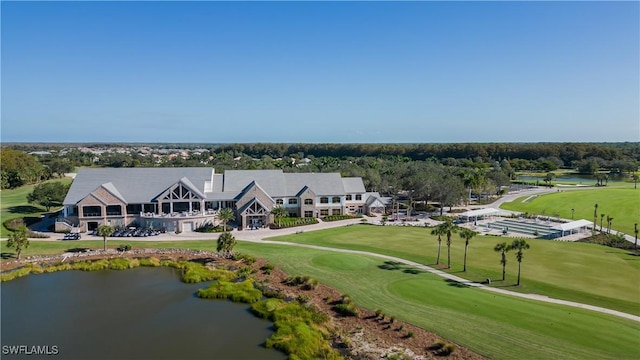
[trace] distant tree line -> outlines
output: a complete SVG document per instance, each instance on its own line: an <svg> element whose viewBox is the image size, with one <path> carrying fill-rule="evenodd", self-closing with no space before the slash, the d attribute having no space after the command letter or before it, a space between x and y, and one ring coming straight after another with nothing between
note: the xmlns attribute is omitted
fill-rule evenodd
<svg viewBox="0 0 640 360"><path fill-rule="evenodd" d="M637 171L640 155L640 143L597 144L593 143L479 144L258 144L210 145L150 145L157 148L203 149L196 152L191 151L188 157L177 155L150 156L141 154L129 143L130 151L95 153L66 148L63 156L53 151L51 155L34 156L8 148L2 149L2 188L11 188L59 176L76 166L121 167L189 167L208 166L215 167L218 173L231 169L281 169L286 172L339 172L343 176L362 177L367 189L392 196L403 190L411 201L432 200L447 204L453 204L474 194L479 196L499 194L500 188L515 180L515 171L531 171L548 172L561 168L573 169L586 174L594 174L599 171L629 173ZM29 145L20 144L12 147L28 149ZM109 148L102 143L101 148ZM53 148L49 143L47 149Z"/></svg>

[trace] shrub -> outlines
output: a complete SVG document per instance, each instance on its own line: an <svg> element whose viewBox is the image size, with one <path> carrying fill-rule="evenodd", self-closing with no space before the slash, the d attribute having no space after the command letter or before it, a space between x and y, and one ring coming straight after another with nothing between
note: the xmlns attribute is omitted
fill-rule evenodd
<svg viewBox="0 0 640 360"><path fill-rule="evenodd" d="M211 269L201 264L193 262L180 262L177 267L182 270L181 280L186 283L195 283L214 280L224 280L228 281L237 277L236 273L228 270L220 269Z"/></svg>
<svg viewBox="0 0 640 360"><path fill-rule="evenodd" d="M157 267L161 265L161 264L160 260L157 258L151 257L149 258L144 258L139 260L140 267L141 266Z"/></svg>
<svg viewBox="0 0 640 360"><path fill-rule="evenodd" d="M206 233L212 233L223 232L224 228L220 226L214 226L212 222L208 221L199 226L194 230L195 232Z"/></svg>
<svg viewBox="0 0 640 360"><path fill-rule="evenodd" d="M253 303L259 301L262 297L262 292L254 287L254 282L248 278L247 280L240 282L217 281L205 289L199 289L197 292L197 296L201 298L218 299L228 299L234 302Z"/></svg>
<svg viewBox="0 0 640 360"><path fill-rule="evenodd" d="M0 276L0 281L3 282L12 280L16 278L22 277L30 274L31 272L31 268L26 266L24 267L10 272L4 273L3 272Z"/></svg>
<svg viewBox="0 0 640 360"><path fill-rule="evenodd" d="M375 312L376 317L380 318L379 317L382 315L382 310L380 309L376 309Z"/></svg>
<svg viewBox="0 0 640 360"><path fill-rule="evenodd" d="M307 294L301 294L297 296L296 301L300 303L301 304L305 304L310 302L311 301L311 297Z"/></svg>
<svg viewBox="0 0 640 360"><path fill-rule="evenodd" d="M341 315L346 316L355 316L355 317L359 316L359 312L355 304L351 303L339 303L334 306L333 309L335 311Z"/></svg>
<svg viewBox="0 0 640 360"><path fill-rule="evenodd" d="M296 302L286 303L281 300L269 299L252 304L251 311L258 316L273 321L275 332L265 343L265 347L278 349L289 355L289 359L327 359L332 360L341 358L338 352L332 348L328 341L329 333L322 325L329 319L310 306L304 306Z"/></svg>
<svg viewBox="0 0 640 360"><path fill-rule="evenodd" d="M357 216L345 215L329 215L331 216L326 216L322 218L324 222L325 221L328 222L342 220L357 218L362 218L362 216L361 215Z"/></svg>
<svg viewBox="0 0 640 360"><path fill-rule="evenodd" d="M117 247L117 250L122 252L129 251L130 251L132 247L130 247L132 246L127 244L125 245L119 245L121 246Z"/></svg>
<svg viewBox="0 0 640 360"><path fill-rule="evenodd" d="M274 268L275 268L273 264L268 263L264 265L259 269L262 271L266 274L271 274Z"/></svg>
<svg viewBox="0 0 640 360"><path fill-rule="evenodd" d="M300 226L309 225L318 223L317 219L312 217L306 218L289 217L285 218L279 219L279 225L273 224L269 224L270 229L277 229L293 227Z"/></svg>
<svg viewBox="0 0 640 360"><path fill-rule="evenodd" d="M256 262L256 257L248 254L241 254L239 253L234 255L234 259L238 261L239 261L243 260L246 264L250 265Z"/></svg>
<svg viewBox="0 0 640 360"><path fill-rule="evenodd" d="M406 338L412 338L416 335L411 331L408 331L407 335L406 333Z"/></svg>
<svg viewBox="0 0 640 360"><path fill-rule="evenodd" d="M116 259L113 259L109 260L108 268L110 269L117 270L123 270L133 268L139 266L139 261L136 259L131 259L120 258Z"/></svg>

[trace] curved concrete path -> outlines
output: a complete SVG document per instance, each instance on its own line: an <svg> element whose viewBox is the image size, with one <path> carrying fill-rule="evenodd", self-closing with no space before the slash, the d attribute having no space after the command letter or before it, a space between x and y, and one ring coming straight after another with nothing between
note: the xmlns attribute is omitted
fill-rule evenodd
<svg viewBox="0 0 640 360"><path fill-rule="evenodd" d="M312 245L286 242L263 240L237 240L258 243L283 245L294 246L344 253L363 255L375 257L402 263L453 281L469 286L478 288L484 290L511 296L528 299L580 308L620 317L640 322L640 316L630 314L596 306L558 299L538 294L526 294L488 286L459 277L430 267L422 264L401 258L363 251L327 247Z"/></svg>

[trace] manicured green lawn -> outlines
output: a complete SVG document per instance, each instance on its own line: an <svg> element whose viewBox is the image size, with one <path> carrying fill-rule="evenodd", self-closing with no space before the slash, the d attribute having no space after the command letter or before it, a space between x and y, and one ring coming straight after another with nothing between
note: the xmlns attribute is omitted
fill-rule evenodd
<svg viewBox="0 0 640 360"><path fill-rule="evenodd" d="M640 258L625 251L593 244L562 242L547 240L527 240L531 247L524 255L521 286L516 287L517 263L514 252L508 254L507 281L501 282L500 254L493 251L495 244L505 241L509 244L513 239L490 236L476 236L471 241L468 254L467 273L462 273L464 242L458 235L453 234L451 252L452 264L451 273L475 281L482 281L488 278L492 279L492 285L526 293L537 293L557 298L580 302L640 315ZM430 234L431 229L410 227L357 225L274 238L272 240L287 241L331 247L360 250L394 256L434 266L438 247L436 237ZM447 264L445 238L442 245L441 263Z"/></svg>
<svg viewBox="0 0 640 360"><path fill-rule="evenodd" d="M39 217L44 214L46 214L45 208L36 204L28 204L27 195L32 192L35 185L28 185L15 189L5 189L0 191L0 214L1 222L10 219L20 217ZM0 237L7 237L10 233L4 226L0 225ZM70 177L61 179L49 180L52 181L58 181L67 184L71 182Z"/></svg>
<svg viewBox="0 0 640 360"><path fill-rule="evenodd" d="M522 197L510 202L501 204L501 208L509 210L539 214L545 213L551 217L557 211L562 218L571 219L571 208L575 209L574 218L593 221L594 205L598 204L597 226L600 227L600 214L606 214L603 223L606 230L606 215L615 218L612 222L612 230L620 231L633 236L634 223L640 223L640 189L630 188L606 188L557 192L536 197L525 203L521 202L529 197Z"/></svg>
<svg viewBox="0 0 640 360"><path fill-rule="evenodd" d="M382 309L384 313L415 324L491 358L500 359L576 359L639 358L640 350L636 345L640 332L640 323L578 309L509 297L472 288L463 288L451 285L441 278L427 273L412 274L397 270L384 270L377 267L383 264L383 260L359 255L332 253L311 249L244 243L238 243L238 250L267 259L291 275L308 275L349 295L360 305L370 309Z"/></svg>
<svg viewBox="0 0 640 360"><path fill-rule="evenodd" d="M349 295L361 306L371 309L381 308L384 313L415 324L491 358L502 359L522 358L524 353L528 359L632 359L640 357L640 349L636 346L640 331L639 323L590 311L510 297L477 289L454 286L437 276L425 273L412 274L404 271L406 267L396 270L382 270L383 260L365 256L335 253L283 245L258 244L239 242L235 250L265 258L291 275L308 275ZM32 241L32 245L24 251L24 255L59 253L74 247L102 248L102 240L80 240L76 241ZM214 250L215 241L109 241L111 247L124 243L137 247L184 248ZM367 230L371 226L343 227L343 229ZM1 252L7 252L4 240L0 245Z"/></svg>

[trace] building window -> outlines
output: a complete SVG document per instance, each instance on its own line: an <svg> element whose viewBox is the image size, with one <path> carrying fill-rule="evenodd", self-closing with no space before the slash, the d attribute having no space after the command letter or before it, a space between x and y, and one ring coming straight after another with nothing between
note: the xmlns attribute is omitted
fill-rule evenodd
<svg viewBox="0 0 640 360"><path fill-rule="evenodd" d="M358 194L355 196L356 201L357 200L362 200L362 195Z"/></svg>
<svg viewBox="0 0 640 360"><path fill-rule="evenodd" d="M347 201L351 201L352 199L352 195L348 194L350 195L346 195L346 199Z"/></svg>
<svg viewBox="0 0 640 360"><path fill-rule="evenodd" d="M304 217L306 218L313 217L313 211L305 211L304 213Z"/></svg>
<svg viewBox="0 0 640 360"><path fill-rule="evenodd" d="M83 209L83 216L87 217L91 217L102 216L102 208L99 206L83 206L82 211Z"/></svg>
<svg viewBox="0 0 640 360"><path fill-rule="evenodd" d="M332 215L341 215L341 210L339 209L332 209Z"/></svg>
<svg viewBox="0 0 640 360"><path fill-rule="evenodd" d="M340 197L339 197L335 196L337 197L332 197L332 203L340 203Z"/></svg>
<svg viewBox="0 0 640 360"><path fill-rule="evenodd" d="M328 197L321 197L320 199L320 203L323 204L328 204L329 202Z"/></svg>
<svg viewBox="0 0 640 360"><path fill-rule="evenodd" d="M107 216L121 216L122 214L122 207L119 205L108 205L106 208L106 212Z"/></svg>
<svg viewBox="0 0 640 360"><path fill-rule="evenodd" d="M321 209L320 211L320 215L323 216L328 216L329 212L328 209Z"/></svg>
<svg viewBox="0 0 640 360"><path fill-rule="evenodd" d="M307 205L313 205L313 200L311 199L305 199L304 204Z"/></svg>
<svg viewBox="0 0 640 360"><path fill-rule="evenodd" d="M283 199L276 199L276 204L279 205L283 205L284 202Z"/></svg>
<svg viewBox="0 0 640 360"><path fill-rule="evenodd" d="M293 218L298 216L297 213L289 212L288 216Z"/></svg>
<svg viewBox="0 0 640 360"><path fill-rule="evenodd" d="M297 202L298 204L297 198L291 198L288 200L288 204L291 205L297 205Z"/></svg>

